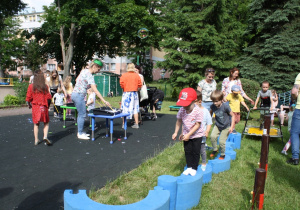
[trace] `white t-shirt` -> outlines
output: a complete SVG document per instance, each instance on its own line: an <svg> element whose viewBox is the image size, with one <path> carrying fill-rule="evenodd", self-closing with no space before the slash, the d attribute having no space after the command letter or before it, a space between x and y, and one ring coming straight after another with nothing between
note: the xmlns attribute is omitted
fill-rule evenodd
<svg viewBox="0 0 300 210"><path fill-rule="evenodd" d="M55 93L53 97L54 100L55 98L55 105L58 106L62 106L64 101L64 94L62 93Z"/></svg>
<svg viewBox="0 0 300 210"><path fill-rule="evenodd" d="M95 108L95 98L96 96L94 92L92 92L89 96L87 102L88 105L89 103L87 110L89 111ZM90 102L93 101L92 103ZM89 104L90 103L92 104Z"/></svg>

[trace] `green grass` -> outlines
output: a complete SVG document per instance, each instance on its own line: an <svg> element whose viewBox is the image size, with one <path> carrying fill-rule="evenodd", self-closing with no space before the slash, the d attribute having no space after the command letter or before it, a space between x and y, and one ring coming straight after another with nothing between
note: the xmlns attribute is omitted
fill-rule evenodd
<svg viewBox="0 0 300 210"><path fill-rule="evenodd" d="M230 170L218 174L214 174L210 183L203 185L202 190L201 201L195 209L248 209L252 207L249 201L253 198L250 193L253 189L254 185L255 172L258 167L258 163L260 159L261 142L259 137L243 136L241 150L236 150L237 154L237 159L231 162L231 166ZM109 182L101 189L97 189L91 190L89 195L91 199L101 203L115 205L122 205L136 202L145 198L150 190L157 185L157 178L161 175L166 174L176 176L181 174L186 163L185 160L183 147L180 141L160 152L156 152L156 156L152 158L148 158L137 168L127 173L122 173L116 180ZM280 138L271 138L269 153L269 167L265 186L264 209L300 209L300 193L300 180L299 178L300 170L299 166L294 166L286 164L287 157L280 153L284 145L282 143ZM168 106L176 103L165 99L161 113L168 114L176 114L176 111L170 112ZM241 121L235 129L241 133L244 127L245 121ZM283 127L284 141L288 140L289 135L286 126ZM112 104L119 102L121 100L116 97L107 99ZM253 117L260 116L254 113ZM206 142L210 145L210 139ZM209 151L207 155L209 158ZM172 135L171 133L166 135Z"/></svg>

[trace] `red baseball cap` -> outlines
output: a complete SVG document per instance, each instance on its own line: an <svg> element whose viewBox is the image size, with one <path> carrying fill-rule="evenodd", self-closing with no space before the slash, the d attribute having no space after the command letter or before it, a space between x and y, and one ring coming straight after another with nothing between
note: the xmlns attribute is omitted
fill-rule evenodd
<svg viewBox="0 0 300 210"><path fill-rule="evenodd" d="M177 101L176 105L181 106L188 106L194 101L197 99L197 95L196 91L192 88L185 88L180 92L178 101Z"/></svg>

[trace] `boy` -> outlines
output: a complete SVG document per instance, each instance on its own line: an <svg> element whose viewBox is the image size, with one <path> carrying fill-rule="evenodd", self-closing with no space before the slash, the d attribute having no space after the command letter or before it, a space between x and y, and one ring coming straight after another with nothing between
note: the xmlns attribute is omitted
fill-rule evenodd
<svg viewBox="0 0 300 210"><path fill-rule="evenodd" d="M221 154L219 158L220 160L224 160L225 158L225 152L226 142L229 132L230 134L233 130L234 122L235 121L235 117L228 104L227 103L223 103L223 96L224 98L222 91L218 90L214 90L210 96L213 103L211 106L210 114L212 115L214 112L216 122L211 134L211 139L213 150L213 151L210 155L211 159L212 158L216 155L217 151L217 139L220 133L219 142L220 147L221 151ZM230 115L231 117L231 123L230 120Z"/></svg>
<svg viewBox="0 0 300 210"><path fill-rule="evenodd" d="M259 90L258 95L257 93L257 98L254 105L253 109L257 109L257 105L259 101L259 99L261 99L261 103L260 107L267 108L271 109L273 106L273 100L271 100L272 94L270 90L269 89L269 82L265 81L263 82L262 83L262 90ZM263 120L263 118L264 114L268 114L270 112L268 111L261 111L261 120L262 122ZM264 127L261 121L260 127L261 130Z"/></svg>
<svg viewBox="0 0 300 210"><path fill-rule="evenodd" d="M62 113L62 108L61 110L60 106L63 106L64 102L66 103L66 99L64 94L62 88L58 87L57 91L58 92L54 94L52 101L54 105L54 117L59 118Z"/></svg>
<svg viewBox="0 0 300 210"><path fill-rule="evenodd" d="M197 95L195 90L191 88L185 88L180 92L179 99L175 105L182 106L178 112L174 135L173 133L172 138L175 141L180 128L182 125L182 133L179 137L179 140L182 140L184 144L184 148L187 166L187 169L182 173L185 175L189 175L194 176L196 175L200 157L200 152L202 137L205 135L203 127L200 126L203 119L203 113L199 107L195 103L196 98L197 100Z"/></svg>
<svg viewBox="0 0 300 210"><path fill-rule="evenodd" d="M240 121L240 104L242 104L249 112L249 109L244 101L243 97L240 95L241 91L240 86L236 85L233 85L231 89L232 93L228 94L226 98L226 101L229 101L229 105L235 117L235 121L233 127L233 132L231 133L235 134L237 133L235 129L235 125Z"/></svg>
<svg viewBox="0 0 300 210"><path fill-rule="evenodd" d="M89 88L87 91L88 97L88 99L86 103L87 109L88 112L91 113L92 113L92 111L95 107L95 98L96 96L92 89L93 88Z"/></svg>
<svg viewBox="0 0 300 210"><path fill-rule="evenodd" d="M205 132L203 137L202 137L200 154L202 159L202 163L201 168L204 172L206 169L206 140L209 134L211 127L212 123L212 119L209 111L203 106L202 105L202 94L200 91L196 91L197 93L197 98L196 103L203 112L203 121L201 124L201 126Z"/></svg>

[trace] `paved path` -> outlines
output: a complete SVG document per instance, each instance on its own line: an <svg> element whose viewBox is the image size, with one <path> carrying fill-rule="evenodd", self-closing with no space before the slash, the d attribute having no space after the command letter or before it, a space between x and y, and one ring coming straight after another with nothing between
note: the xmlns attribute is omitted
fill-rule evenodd
<svg viewBox="0 0 300 210"><path fill-rule="evenodd" d="M49 137L55 143L49 147L43 144L34 147L33 129L33 125L30 120L31 115L27 108L22 108L18 110L10 110L10 114L16 114L12 116L4 116L8 111L0 110L0 146L1 150L0 157L0 209L8 210L15 209L41 209L46 210L63 209L63 193L65 189L72 189L76 191L79 189L101 188L110 180L117 178L121 173L129 171L137 167L147 158L154 155L155 151L164 149L173 142L170 137L174 129L176 115L158 115L157 121L145 121L139 130L128 128L128 139L120 141L116 140L125 134L121 128L121 119L115 120L114 140L114 144L109 145L109 138L104 138L105 134L105 119L97 119L97 126L100 127L96 132L96 141L90 141L78 140L76 137L76 127L71 120L67 122L67 128L63 129L63 123L54 118L51 111ZM40 136L42 139L42 129L40 129ZM86 120L86 128L89 122Z"/></svg>

